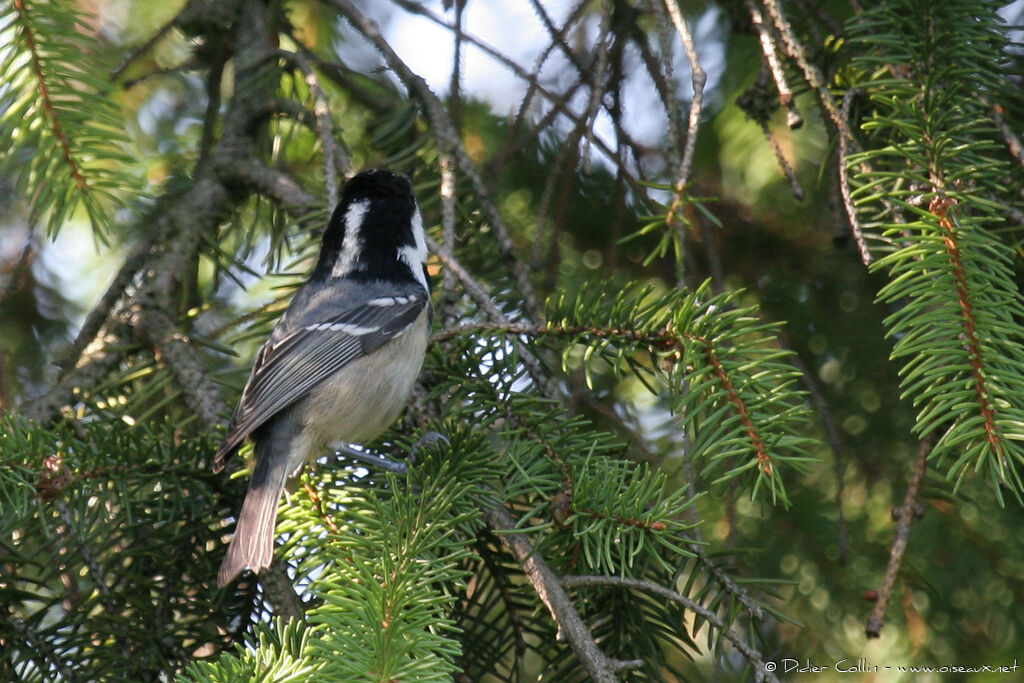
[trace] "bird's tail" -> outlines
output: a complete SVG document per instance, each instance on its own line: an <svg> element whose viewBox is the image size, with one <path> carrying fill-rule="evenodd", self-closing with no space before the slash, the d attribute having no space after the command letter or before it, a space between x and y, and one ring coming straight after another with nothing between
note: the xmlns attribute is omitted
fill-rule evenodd
<svg viewBox="0 0 1024 683"><path fill-rule="evenodd" d="M237 521L234 535L219 570L217 580L218 586L222 587L229 583L247 566L256 573L270 565L273 554L278 503L286 482L288 473L286 458L279 454L264 451L257 442L256 453L256 466Z"/></svg>

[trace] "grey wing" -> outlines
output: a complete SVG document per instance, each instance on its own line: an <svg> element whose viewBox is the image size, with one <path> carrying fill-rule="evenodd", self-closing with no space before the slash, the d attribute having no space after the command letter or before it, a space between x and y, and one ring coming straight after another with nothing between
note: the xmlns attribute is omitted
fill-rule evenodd
<svg viewBox="0 0 1024 683"><path fill-rule="evenodd" d="M410 327L429 303L426 293L407 293L369 298L356 306L338 312L334 302L334 313L324 315L331 295L321 296L322 304L306 299L299 303L299 310L289 310L258 354L251 374L229 426L227 435L216 456L214 468L219 470L246 438L274 415L289 406L350 362L375 350Z"/></svg>

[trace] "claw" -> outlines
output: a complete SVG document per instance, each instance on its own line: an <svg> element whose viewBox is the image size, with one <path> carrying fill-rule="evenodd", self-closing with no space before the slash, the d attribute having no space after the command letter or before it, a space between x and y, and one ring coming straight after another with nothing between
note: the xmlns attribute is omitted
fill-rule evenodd
<svg viewBox="0 0 1024 683"><path fill-rule="evenodd" d="M416 453L419 448L433 445L440 441L444 442L447 446L452 444L446 436L439 432L431 430L424 433L422 437L413 444L410 450L408 461L411 465L415 463Z"/></svg>

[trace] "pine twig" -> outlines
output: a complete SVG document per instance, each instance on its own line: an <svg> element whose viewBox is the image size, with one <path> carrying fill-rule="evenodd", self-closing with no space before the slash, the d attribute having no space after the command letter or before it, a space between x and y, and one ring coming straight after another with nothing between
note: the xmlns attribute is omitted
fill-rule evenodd
<svg viewBox="0 0 1024 683"><path fill-rule="evenodd" d="M773 682L778 681L774 674L766 670L763 658L759 652L748 645L744 639L725 624L719 616L699 603L671 589L649 581L625 577L597 575L562 576L560 582L563 587L603 587L607 586L639 590L678 604L700 616L720 631L723 636L730 641L751 665L755 673L755 680Z"/></svg>
<svg viewBox="0 0 1024 683"><path fill-rule="evenodd" d="M467 293L484 311L495 325L501 328L508 328L514 325L497 305L484 287L469 273L446 247L439 244L427 234L426 241L429 249L438 256L445 268L450 271L463 286ZM522 362L530 376L542 393L550 398L556 398L558 391L544 372L539 358L524 344L519 340L513 340ZM537 326L526 324L527 328L532 329Z"/></svg>
<svg viewBox="0 0 1024 683"><path fill-rule="evenodd" d="M485 521L497 535L503 547L522 565L527 579L547 608L558 628L559 638L566 638L588 672L591 680L601 683L615 683L616 672L641 667L643 662L613 660L602 652L551 568L524 534L515 532L516 520L506 508L500 505L483 511Z"/></svg>
<svg viewBox="0 0 1024 683"><path fill-rule="evenodd" d="M195 354L195 350L186 334L179 329L162 309L143 306L136 311L133 322L134 330L153 351L158 362L167 366L176 379L187 406L199 419L204 428L211 430L222 422L221 415L228 411L216 385L211 379Z"/></svg>
<svg viewBox="0 0 1024 683"><path fill-rule="evenodd" d="M790 129L796 129L802 126L804 120L796 108L794 95L789 87L782 66L779 61L775 42L770 30L766 24L763 16L752 0L746 0L746 5L759 36L763 54L779 94L779 102L787 111L787 124Z"/></svg>
<svg viewBox="0 0 1024 683"><path fill-rule="evenodd" d="M325 186L328 210L333 210L338 201L339 188L337 174L338 170L347 175L352 172L352 164L344 149L335 138L329 107L329 101L320 84L318 76L310 60L301 52L291 52L288 56L303 74L304 79L314 98L314 112L316 124L316 131L322 146L324 158Z"/></svg>
<svg viewBox="0 0 1024 683"><path fill-rule="evenodd" d="M457 165L470 181L501 250L511 270L527 311L534 316L540 311L540 304L523 264L518 258L509 232L501 215L493 201L488 187L476 166L470 158L443 104L424 79L410 69L384 38L377 23L364 15L348 0L331 0L331 4L350 22L352 26L376 47L395 74L424 106L426 116L442 151L451 153ZM423 7L398 1L410 10L423 13ZM441 22L451 30L456 28ZM467 41L470 37L463 33Z"/></svg>
<svg viewBox="0 0 1024 683"><path fill-rule="evenodd" d="M862 262L866 266L870 266L873 260L857 216L850 189L849 173L847 167L847 160L849 153L849 146L850 138L840 133L839 140L839 158L838 162L840 190L851 231L858 249ZM844 128L849 131L849 116L853 100L860 94L860 90L848 90L844 96L841 109L840 119Z"/></svg>
<svg viewBox="0 0 1024 683"><path fill-rule="evenodd" d="M685 224L675 219L676 214L681 208L691 174L695 155L697 136L703 105L703 91L707 80L707 76L701 65L692 34L676 0L664 0L673 25L680 37L691 68L691 77L693 92L688 118L686 138L682 158L679 164L674 189L674 197L668 213L666 222L670 226L675 225L680 246L685 243ZM681 257L677 265L677 284L682 287L684 271Z"/></svg>
<svg viewBox="0 0 1024 683"><path fill-rule="evenodd" d="M914 517L921 486L926 469L927 458L933 447L932 438L926 438L920 442L914 468L902 506L899 510L899 517L895 539L891 548L889 561L881 588L878 593L876 604L867 622L865 631L868 638L876 638L880 635L889 601L904 558L910 536L911 526Z"/></svg>
<svg viewBox="0 0 1024 683"><path fill-rule="evenodd" d="M124 296L125 292L143 265L153 245L153 238L147 237L140 242L126 258L119 271L98 302L89 312L70 348L57 363L63 368L62 377L77 365L84 351L95 339L117 303Z"/></svg>

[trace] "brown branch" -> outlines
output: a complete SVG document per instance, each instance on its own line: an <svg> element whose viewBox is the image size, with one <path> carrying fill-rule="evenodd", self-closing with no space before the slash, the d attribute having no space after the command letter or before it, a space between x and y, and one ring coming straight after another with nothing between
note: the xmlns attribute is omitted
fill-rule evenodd
<svg viewBox="0 0 1024 683"><path fill-rule="evenodd" d="M276 556L270 566L259 573L258 580L263 588L264 598L267 604L271 606L274 613L288 619L300 621L304 619L305 613L304 607L287 572L288 563Z"/></svg>
<svg viewBox="0 0 1024 683"><path fill-rule="evenodd" d="M599 575L580 575L576 576L564 576L559 580L563 587L616 587L642 591L679 605L697 614L710 624L719 630L723 637L730 641L751 665L755 673L755 680L778 681L774 674L766 670L763 658L759 652L753 648L737 633L727 626L718 615L701 604L671 589L649 581L631 578Z"/></svg>
<svg viewBox="0 0 1024 683"><path fill-rule="evenodd" d="M926 467L927 458L932 448L932 439L926 438L920 442L912 476L900 511L896 534L890 553L890 557L881 589L879 590L876 604L867 622L866 633L868 638L879 638L890 597L901 567L909 540L911 527Z"/></svg>
<svg viewBox="0 0 1024 683"><path fill-rule="evenodd" d="M782 38L782 42L791 58L795 61L801 69L808 84L818 93L820 101L830 117L839 129L841 136L849 136L852 140L852 135L842 120L839 109L831 93L826 86L824 78L817 66L811 63L806 57L802 43L798 40L778 1L774 0L761 0L775 27Z"/></svg>
<svg viewBox="0 0 1024 683"><path fill-rule="evenodd" d="M325 218L323 201L309 192L292 176L257 159L234 160L226 158L217 168L219 177L232 184L241 184L271 200L288 213L302 226L315 222L321 222Z"/></svg>
<svg viewBox="0 0 1024 683"><path fill-rule="evenodd" d="M790 186L791 192L797 200L803 200L805 197L805 193L792 167L786 158L776 136L766 121L762 121L761 126L764 134L770 145L780 167L787 179Z"/></svg>
<svg viewBox="0 0 1024 683"><path fill-rule="evenodd" d="M524 534L516 531L516 520L506 508L500 505L483 511L484 519L498 537L502 545L522 566L527 579L549 612L558 629L559 638L566 639L586 669L591 680L601 683L615 683L616 672L642 665L642 662L624 662L612 659L602 652L551 568Z"/></svg>

